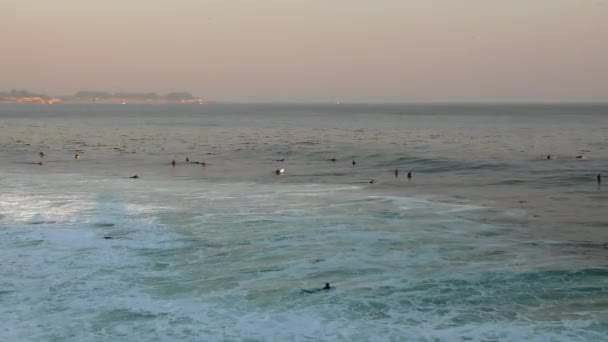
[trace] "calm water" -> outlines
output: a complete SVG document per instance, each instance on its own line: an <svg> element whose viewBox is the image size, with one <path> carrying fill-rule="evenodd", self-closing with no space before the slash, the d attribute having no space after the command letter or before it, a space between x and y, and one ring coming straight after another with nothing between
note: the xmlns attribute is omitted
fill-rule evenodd
<svg viewBox="0 0 608 342"><path fill-rule="evenodd" d="M525 106L459 105L204 105L200 106L140 105L0 105L0 341L173 341L462 341L608 341L608 191L595 181L599 171L608 183L608 105ZM322 287L328 281L335 289L310 295L299 290ZM206 166L185 162L186 156L192 161L204 161ZM272 172L279 167L287 171L279 177ZM39 150L46 154L39 166ZM411 181L404 176L412 169Z"/></svg>

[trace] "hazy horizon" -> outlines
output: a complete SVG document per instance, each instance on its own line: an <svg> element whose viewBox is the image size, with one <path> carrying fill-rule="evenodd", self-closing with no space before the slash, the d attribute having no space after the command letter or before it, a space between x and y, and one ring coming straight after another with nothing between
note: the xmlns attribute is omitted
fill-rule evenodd
<svg viewBox="0 0 608 342"><path fill-rule="evenodd" d="M69 95L81 90L117 92L157 92L188 91L194 95L227 102L362 102L419 103L606 102L608 91L608 38L608 0L537 0L533 2L518 0L507 2L475 0L464 1L444 0L381 1L337 0L331 2L294 0L290 1L267 0L254 3L246 0L220 1L168 0L84 2L76 0L0 0L0 37L4 48L0 58L1 74L0 91L16 88L53 95Z"/></svg>

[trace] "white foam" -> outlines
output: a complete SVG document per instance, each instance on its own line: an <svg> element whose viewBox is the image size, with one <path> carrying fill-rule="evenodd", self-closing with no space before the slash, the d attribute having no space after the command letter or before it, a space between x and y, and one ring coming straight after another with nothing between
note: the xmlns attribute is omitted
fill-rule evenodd
<svg viewBox="0 0 608 342"><path fill-rule="evenodd" d="M594 325L606 310L593 311L562 305L561 297L540 299L527 306L518 296L529 294L534 299L534 285L516 277L521 273L537 271L529 261L543 259L542 251L512 239L475 236L493 228L450 215L465 207L417 199L367 195L367 190L319 191L309 186L206 183L204 192L187 184L176 188L175 184L125 189L123 180L73 188L67 183L53 191L51 186L44 195L7 193L0 194L2 212L6 214L0 234L0 273L6 275L0 282L1 315L0 332L9 340L114 340L119 339L202 340L342 340L379 341L399 339L457 341L466 339L475 341L566 340L605 339L607 333ZM328 280L336 289L310 295L302 294L299 288L321 287ZM36 220L56 220L53 224L28 225L37 214ZM545 256L554 267L564 260L551 256ZM545 292L551 291L550 278L544 284ZM274 194L276 201L259 201ZM541 312L554 312L552 321ZM562 282L551 285L562 290Z"/></svg>

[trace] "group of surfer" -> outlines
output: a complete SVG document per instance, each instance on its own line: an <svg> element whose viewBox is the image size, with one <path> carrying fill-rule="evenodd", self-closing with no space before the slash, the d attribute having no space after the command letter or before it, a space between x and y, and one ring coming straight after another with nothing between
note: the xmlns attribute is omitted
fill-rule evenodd
<svg viewBox="0 0 608 342"><path fill-rule="evenodd" d="M599 183L600 185L602 181L602 177L601 173L598 173L596 177L598 185ZM550 154L549 153L546 157L547 160L552 160L557 158L555 157L554 157ZM574 158L579 159L583 159L585 158L581 155L578 155Z"/></svg>
<svg viewBox="0 0 608 342"><path fill-rule="evenodd" d="M186 157L186 163L197 164L206 167L207 163L203 161L201 162L197 161L191 162L189 158L190 157ZM39 165L43 165L42 158L46 157L44 151L40 151L39 155L41 159L37 164ZM284 174L285 170L284 168L274 170L275 175L280 175ZM602 176L599 172L596 177L598 185L602 183ZM395 177L399 177L400 170L397 167L394 172ZM548 160L556 159L550 153L546 157L547 161ZM412 171L410 170L407 174L407 179L412 179ZM73 155L76 160L80 159L80 155L77 153ZM335 163L338 160L335 157L333 158L327 160ZM174 168L177 164L175 159L170 163ZM138 175L134 175L128 178L135 179L141 178ZM353 166L357 165L356 160L352 159L351 163ZM374 179L369 179L369 183L372 184L376 182ZM581 159L585 158L581 155L579 155L574 158ZM281 159L275 160L279 162L283 162L286 160L283 158Z"/></svg>
<svg viewBox="0 0 608 342"><path fill-rule="evenodd" d="M407 174L407 178L410 179L412 178L412 172L410 169ZM395 177L398 177L399 175L399 171L400 173L399 169L395 169L394 171Z"/></svg>
<svg viewBox="0 0 608 342"><path fill-rule="evenodd" d="M43 165L42 158L46 157L45 156L45 153L41 151L40 150L39 155L41 159L37 164L39 165ZM79 158L80 160L80 156L77 152L74 156L74 159L78 160Z"/></svg>
<svg viewBox="0 0 608 342"><path fill-rule="evenodd" d="M185 163L199 164L203 166L207 166L206 162L197 162L199 161L191 162L188 156L185 160L187 162ZM281 175L285 173L285 169L283 168L279 168L274 171L274 174L279 175ZM412 171L410 170L407 174L407 179L412 179ZM395 169L394 171L395 177L399 177L399 169ZM171 164L174 168L177 164L176 160L174 158L171 163ZM350 162L353 166L357 165L356 159L355 161L354 159ZM283 162L286 160L284 158L280 159L274 160L278 162ZM371 184L375 183L375 179L369 179L369 183ZM332 158L328 160L331 161L335 163L337 160L336 158ZM136 175L132 177L129 178L140 178Z"/></svg>
<svg viewBox="0 0 608 342"><path fill-rule="evenodd" d="M549 153L546 157L547 161L548 160L556 159L558 157L555 157L550 154ZM579 159L584 159L586 158L582 155L578 155L574 158Z"/></svg>

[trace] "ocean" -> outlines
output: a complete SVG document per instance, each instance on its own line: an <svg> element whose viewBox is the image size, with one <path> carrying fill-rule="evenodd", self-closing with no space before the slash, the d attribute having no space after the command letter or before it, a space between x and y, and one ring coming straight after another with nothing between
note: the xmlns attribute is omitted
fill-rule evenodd
<svg viewBox="0 0 608 342"><path fill-rule="evenodd" d="M220 104L186 105L18 104L2 103L0 107L0 341L602 341L608 341L608 105L577 104L483 105L454 104L420 105L378 104ZM604 186L597 181L597 173L605 174ZM332 289L317 291L329 282Z"/></svg>

